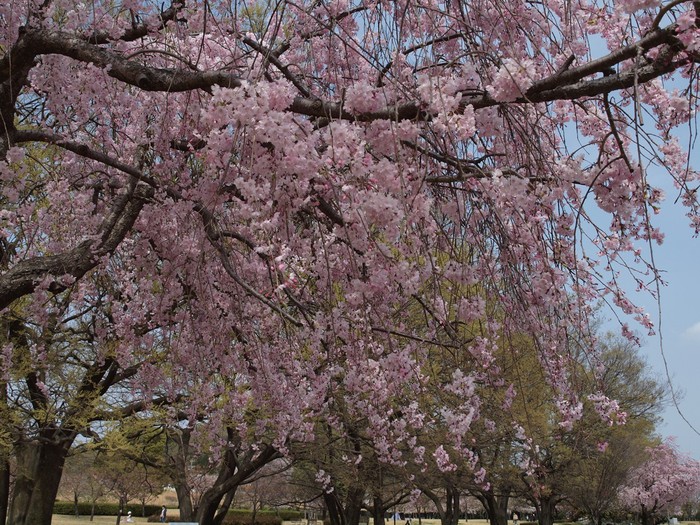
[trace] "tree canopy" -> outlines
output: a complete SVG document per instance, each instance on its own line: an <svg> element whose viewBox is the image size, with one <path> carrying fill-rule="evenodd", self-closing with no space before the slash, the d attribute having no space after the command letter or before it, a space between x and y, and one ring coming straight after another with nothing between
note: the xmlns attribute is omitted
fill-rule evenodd
<svg viewBox="0 0 700 525"><path fill-rule="evenodd" d="M1 412L15 400L38 426L36 451L49 455L59 471L71 442L79 434L91 435L103 395L134 412L187 399L186 410L171 409L170 418L192 424L205 414L242 444L265 443L284 455L292 442L311 442L320 419L347 433L347 421L366 430L379 460L393 465L430 457L447 473L454 467L442 443L427 452L414 435L448 415L452 456L474 457L465 433L481 415L480 387L492 384L515 396L495 355L516 339L535 349L540 374L553 390L558 423L567 428L583 416L573 362L594 349L588 324L595 302L605 299L650 330L648 318L624 295L620 273L627 272L642 289L658 278L653 264L644 259L642 246L663 240L652 219L664 196L648 173L656 169L672 178L696 231L700 228L696 190L698 176L675 130L691 121L697 106L698 4L690 1L508 0L430 1L309 0L260 3L176 0L168 6L144 0L32 0L0 4L0 307L3 316ZM42 415L59 413L64 401L56 367L72 337L88 350L71 354L90 402L62 433ZM434 349L451 351L451 374L440 374L442 389L460 399L460 405L435 413L416 400L431 390ZM600 392L587 399L603 417L615 423L623 417L617 404ZM145 401L133 405L106 390L127 373L129 395ZM42 498L52 502L58 480L51 479Z"/></svg>

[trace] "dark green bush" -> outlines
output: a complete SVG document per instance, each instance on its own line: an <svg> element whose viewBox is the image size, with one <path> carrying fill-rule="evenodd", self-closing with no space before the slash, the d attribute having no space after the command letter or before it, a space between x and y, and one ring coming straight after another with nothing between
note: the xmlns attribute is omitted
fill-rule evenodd
<svg viewBox="0 0 700 525"><path fill-rule="evenodd" d="M226 525L253 525L253 515L251 511L234 509L228 512L223 522ZM255 525L282 525L282 518L273 511L269 511L258 511L255 516Z"/></svg>
<svg viewBox="0 0 700 525"><path fill-rule="evenodd" d="M283 521L296 521L301 519L305 516L303 512L291 509L280 509L276 512Z"/></svg>
<svg viewBox="0 0 700 525"><path fill-rule="evenodd" d="M116 503L105 503L101 502L95 504L94 515L109 515L116 516L119 511L119 505ZM53 513L61 515L75 515L75 510L74 503L65 501L55 501L54 506ZM143 508L141 504L135 503L125 505L124 512L124 516L130 510L133 516L141 516ZM92 504L88 502L78 502L78 514L82 516L89 516L91 513ZM160 511L160 506L156 505L145 505L145 513L147 516L154 513L158 514Z"/></svg>
<svg viewBox="0 0 700 525"><path fill-rule="evenodd" d="M179 512L168 509L167 514L167 522L176 522L180 521L180 517ZM160 522L160 507L157 513L148 516L147 522Z"/></svg>

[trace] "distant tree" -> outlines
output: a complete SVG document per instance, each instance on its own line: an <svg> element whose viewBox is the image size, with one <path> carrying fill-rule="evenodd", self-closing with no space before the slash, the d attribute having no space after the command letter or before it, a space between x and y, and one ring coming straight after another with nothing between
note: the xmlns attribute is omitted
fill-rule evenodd
<svg viewBox="0 0 700 525"><path fill-rule="evenodd" d="M618 496L622 506L638 515L643 525L653 525L658 517L679 512L683 504L696 500L700 489L700 462L678 452L672 439L648 449L648 459L629 473L626 484L619 490Z"/></svg>
<svg viewBox="0 0 700 525"><path fill-rule="evenodd" d="M140 462L135 461L118 453L105 453L99 455L97 460L101 477L107 491L117 498L119 503L119 509L116 523L119 525L121 519L126 513L126 505L133 500L141 501L143 510L146 501L162 493L165 485L165 480L161 472Z"/></svg>
<svg viewBox="0 0 700 525"><path fill-rule="evenodd" d="M617 503L618 490L625 484L629 472L645 460L647 447L656 443L655 431L660 412L667 398L667 393L663 386L653 378L643 357L639 355L637 346L628 340L607 334L600 339L600 362L604 371L600 376L591 375L597 388L619 404L620 409L625 415L625 425L609 425L588 411L578 427L580 460L573 465L569 473L566 494L567 500L574 508L588 516L594 523L601 525L606 514L612 511Z"/></svg>
<svg viewBox="0 0 700 525"><path fill-rule="evenodd" d="M79 501L84 497L90 496L90 489L91 473L95 459L94 451L90 451L84 450L78 451L74 449L66 459L64 467L58 494L62 498L73 501L75 517L79 517Z"/></svg>
<svg viewBox="0 0 700 525"><path fill-rule="evenodd" d="M291 464L289 460L280 458L266 465L248 479L243 482L237 492L235 500L238 505L251 510L252 515L251 520L253 525L255 525L258 511L266 507L273 507L290 500L285 496L287 480L286 474L290 468Z"/></svg>

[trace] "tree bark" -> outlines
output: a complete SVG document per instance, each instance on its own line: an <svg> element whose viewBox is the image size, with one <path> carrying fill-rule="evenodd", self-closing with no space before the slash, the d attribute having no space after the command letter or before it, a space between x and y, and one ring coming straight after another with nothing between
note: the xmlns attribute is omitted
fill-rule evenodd
<svg viewBox="0 0 700 525"><path fill-rule="evenodd" d="M446 504L444 513L441 516L441 525L458 525L458 522L460 514L460 491L453 486L446 488Z"/></svg>
<svg viewBox="0 0 700 525"><path fill-rule="evenodd" d="M120 495L119 500L119 508L116 520L116 525L120 525L122 515L124 514L124 509L127 503L127 501L125 497Z"/></svg>
<svg viewBox="0 0 700 525"><path fill-rule="evenodd" d="M641 525L654 525L653 514L647 511L646 507L642 507L641 516L640 515L641 521Z"/></svg>
<svg viewBox="0 0 700 525"><path fill-rule="evenodd" d="M53 508L59 486L66 457L73 438L61 440L58 444L52 441L39 442L35 441L23 442L15 445L15 453L17 460L17 471L12 500L10 506L8 523L12 525L45 525L51 523Z"/></svg>
<svg viewBox="0 0 700 525"><path fill-rule="evenodd" d="M553 525L554 513L556 502L555 498L551 497L542 497L537 507L538 513L538 519L539 525Z"/></svg>
<svg viewBox="0 0 700 525"><path fill-rule="evenodd" d="M7 519L10 488L10 470L9 459L3 451L0 454L0 524L5 524Z"/></svg>
<svg viewBox="0 0 700 525"><path fill-rule="evenodd" d="M180 515L180 519L184 521L192 521L194 514L194 508L192 504L191 494L189 486L185 483L179 482L174 483L176 493L178 500L178 504Z"/></svg>
<svg viewBox="0 0 700 525"><path fill-rule="evenodd" d="M337 492L335 491L331 493L323 492L323 498L326 510L327 510L331 525L345 525L345 517L342 508L342 506L338 500Z"/></svg>
<svg viewBox="0 0 700 525"><path fill-rule="evenodd" d="M10 450L10 446L0 448L0 525L5 524L7 519L8 511L10 488L10 466L9 462ZM7 413L7 384L3 381L0 385L0 409L3 413Z"/></svg>
<svg viewBox="0 0 700 525"><path fill-rule="evenodd" d="M197 522L201 525L217 525L217 519L222 520L226 513L217 515L217 510L224 496L231 493L231 497L227 499L229 506L239 485L249 477L271 461L279 457L277 451L271 446L267 445L260 451L254 453L250 451L245 452L238 458L236 448L231 448L226 452L215 484L205 492L201 499L197 512Z"/></svg>
<svg viewBox="0 0 700 525"><path fill-rule="evenodd" d="M215 515L214 520L214 525L221 525L229 510L235 496L236 491L237 487L229 491L226 495L223 503ZM255 514L256 516L255 505L253 509L252 520L252 524L255 525Z"/></svg>
<svg viewBox="0 0 700 525"><path fill-rule="evenodd" d="M355 487L350 489L349 488L345 509L345 521L346 525L359 525L362 507L362 503L364 498L365 492L364 488Z"/></svg>
<svg viewBox="0 0 700 525"><path fill-rule="evenodd" d="M167 434L167 440L168 456L170 465L171 477L176 493L178 500L178 504L181 520L187 522L193 521L197 509L193 507L191 489L187 481L186 469L190 455L190 448L189 444L192 430L184 428L170 431ZM170 453L170 442L174 442L174 450Z"/></svg>
<svg viewBox="0 0 700 525"><path fill-rule="evenodd" d="M491 492L482 492L477 497L484 507L487 513L490 525L507 525L508 521L508 513L507 511L509 499L509 494L502 495L498 496Z"/></svg>
<svg viewBox="0 0 700 525"><path fill-rule="evenodd" d="M346 495L344 504L340 500L337 489L331 493L324 492L323 497L330 517L331 525L359 525L363 501L365 493L364 488L355 487L349 489Z"/></svg>
<svg viewBox="0 0 700 525"><path fill-rule="evenodd" d="M372 514L374 525L385 525L385 517L386 509L384 506L382 498L378 496L374 496L373 501Z"/></svg>

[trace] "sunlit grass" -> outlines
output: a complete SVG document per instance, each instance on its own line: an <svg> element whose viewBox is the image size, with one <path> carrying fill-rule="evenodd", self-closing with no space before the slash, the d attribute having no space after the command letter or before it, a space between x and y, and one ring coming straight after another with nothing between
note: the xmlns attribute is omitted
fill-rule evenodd
<svg viewBox="0 0 700 525"><path fill-rule="evenodd" d="M82 516L78 518L74 516L62 515L54 515L52 521L52 525L86 525L90 524L99 525L116 525L116 516L95 516L91 523L89 516ZM458 525L488 525L488 521L480 519L472 519L468 520L460 520ZM420 525L440 525L440 520L434 519L422 519ZM136 517L132 517L133 523L139 524L143 524L147 523L147 518ZM686 525L700 525L699 521L689 521L679 522L679 524ZM386 525L394 525L393 519L386 519ZM405 520L397 520L395 525L405 525ZM127 525L126 517L122 517L120 525ZM297 525L301 522L285 522L284 525ZM418 519L413 519L411 525L418 525ZM371 519L369 525L373 525ZM318 520L317 525L322 524ZM513 522L509 521L509 525Z"/></svg>
<svg viewBox="0 0 700 525"><path fill-rule="evenodd" d="M75 516L65 515L53 515L52 521L52 525L85 525L89 524L100 525L116 525L116 516L95 516L91 523L89 516L81 516L77 518ZM143 524L147 523L147 518L132 517L133 523ZM124 515L120 521L120 525L128 525Z"/></svg>

